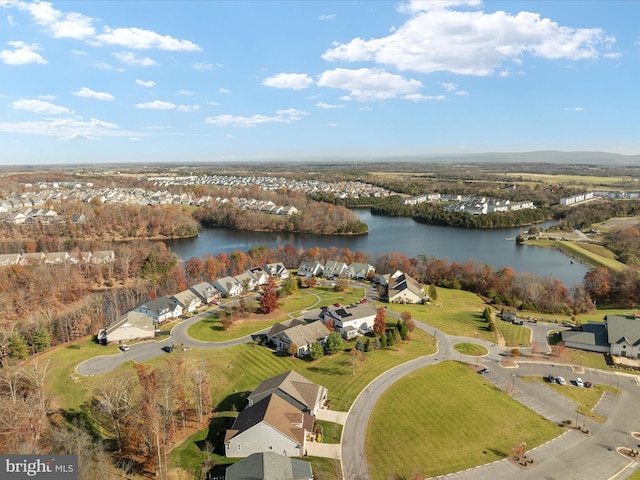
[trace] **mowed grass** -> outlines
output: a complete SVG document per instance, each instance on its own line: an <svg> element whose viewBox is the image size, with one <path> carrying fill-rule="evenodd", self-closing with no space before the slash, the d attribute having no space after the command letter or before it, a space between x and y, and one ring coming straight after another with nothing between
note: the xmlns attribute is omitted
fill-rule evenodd
<svg viewBox="0 0 640 480"><path fill-rule="evenodd" d="M469 342L459 343L454 345L454 349L458 352L468 356L482 356L487 354L488 350L484 346L476 344Z"/></svg>
<svg viewBox="0 0 640 480"><path fill-rule="evenodd" d="M495 322L496 327L502 336L507 347L512 347L527 346L530 344L531 330L524 326L516 325L510 322L503 321L500 319L496 319Z"/></svg>
<svg viewBox="0 0 640 480"><path fill-rule="evenodd" d="M399 380L383 395L374 410L367 431L366 454L372 480L385 480L389 478L413 478L417 474L427 477L445 474L509 457L516 442L525 441L529 450L557 436L562 432L561 428L528 409L495 387L467 366L454 362L444 362L437 365L419 370Z"/></svg>
<svg viewBox="0 0 640 480"><path fill-rule="evenodd" d="M448 334L473 338L477 337L492 341L497 341L497 333L488 331L488 324L484 320L482 314L487 305L480 297L473 293L460 290L438 288L438 299L431 302L431 304L419 305L379 304L385 306L390 310L397 313L410 312L413 318L436 328Z"/></svg>

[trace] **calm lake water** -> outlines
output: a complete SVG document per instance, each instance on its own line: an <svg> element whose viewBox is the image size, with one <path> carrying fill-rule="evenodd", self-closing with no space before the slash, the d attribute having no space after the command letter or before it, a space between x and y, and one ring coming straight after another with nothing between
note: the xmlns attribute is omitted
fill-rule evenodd
<svg viewBox="0 0 640 480"><path fill-rule="evenodd" d="M559 252L546 248L518 245L513 240L520 232L520 228L489 230L453 228L418 223L409 218L371 215L368 210L355 210L360 219L369 225L369 234L357 236L336 236L308 235L242 231L223 229L204 229L197 238L166 241L168 247L184 260L194 257L200 257L207 253L215 256L221 252L230 253L236 249L246 251L254 245L267 244L271 249L280 244L290 244L308 249L316 246L346 248L354 252L360 250L368 252L373 260L379 253L400 252L411 258L423 254L437 258L447 258L453 261L461 262L472 260L492 266L496 270L508 266L519 272L527 272L541 276L551 276L560 280L568 287L580 283L589 269L580 263L571 263L570 258Z"/></svg>

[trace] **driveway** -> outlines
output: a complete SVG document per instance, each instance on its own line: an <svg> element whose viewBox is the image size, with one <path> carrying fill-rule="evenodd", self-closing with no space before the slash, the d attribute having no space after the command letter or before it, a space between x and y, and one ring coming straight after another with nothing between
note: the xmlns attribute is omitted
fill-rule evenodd
<svg viewBox="0 0 640 480"><path fill-rule="evenodd" d="M314 442L307 442L306 447L306 451L307 455L312 456L318 457L329 458L340 460L341 458L341 444L333 444Z"/></svg>
<svg viewBox="0 0 640 480"><path fill-rule="evenodd" d="M325 409L321 409L317 412L316 417L317 419L327 421L344 425L346 421L348 414L347 412L342 412L331 410Z"/></svg>

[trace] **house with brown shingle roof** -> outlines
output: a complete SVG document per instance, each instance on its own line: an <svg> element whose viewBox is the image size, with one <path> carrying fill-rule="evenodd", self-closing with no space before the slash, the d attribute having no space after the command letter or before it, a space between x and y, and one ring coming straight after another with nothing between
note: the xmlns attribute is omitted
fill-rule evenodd
<svg viewBox="0 0 640 480"><path fill-rule="evenodd" d="M314 420L310 414L303 412L276 394L272 394L239 413L231 428L226 431L224 443L226 456L235 458L248 456L254 453L267 452L274 452L286 456L304 456L307 434L312 432Z"/></svg>
<svg viewBox="0 0 640 480"><path fill-rule="evenodd" d="M320 385L313 383L298 373L292 370L281 374L263 381L248 397L248 409L266 397L273 394L277 395L302 411L315 415L320 408L324 405L327 399L327 389Z"/></svg>
<svg viewBox="0 0 640 480"><path fill-rule="evenodd" d="M326 326L319 320L309 323L304 321L267 337L270 342L275 345L277 351L288 352L291 344L294 344L297 348L296 356L301 357L309 354L313 343L319 342L323 345L330 333Z"/></svg>

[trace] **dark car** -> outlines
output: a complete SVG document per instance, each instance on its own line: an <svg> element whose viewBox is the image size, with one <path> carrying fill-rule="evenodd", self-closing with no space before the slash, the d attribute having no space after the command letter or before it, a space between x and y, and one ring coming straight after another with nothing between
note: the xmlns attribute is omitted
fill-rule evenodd
<svg viewBox="0 0 640 480"><path fill-rule="evenodd" d="M483 368L476 373L483 375L491 373L491 370L488 368Z"/></svg>
<svg viewBox="0 0 640 480"><path fill-rule="evenodd" d="M553 375L547 375L549 376L545 377L545 380L550 383L555 383L556 381L556 377Z"/></svg>
<svg viewBox="0 0 640 480"><path fill-rule="evenodd" d="M162 350L168 353L174 352L173 351L173 347L168 345L162 347Z"/></svg>

